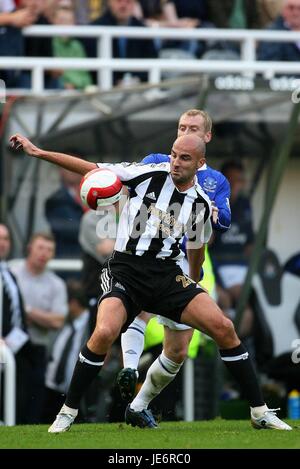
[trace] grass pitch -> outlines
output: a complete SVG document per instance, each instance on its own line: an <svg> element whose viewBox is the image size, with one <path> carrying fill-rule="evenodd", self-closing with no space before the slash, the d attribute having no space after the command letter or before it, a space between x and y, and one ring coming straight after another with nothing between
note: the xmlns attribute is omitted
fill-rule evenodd
<svg viewBox="0 0 300 469"><path fill-rule="evenodd" d="M7 427L0 427L0 448L15 449L112 449L179 449L245 449L249 448L262 449L294 449L300 447L300 420L287 422L293 427L294 431L260 430L254 430L251 426L249 421L229 420L216 419L212 421L182 422L172 422L160 423L159 429L145 429L133 428L123 424L74 424L69 432L56 435L47 433L47 426L42 425Z"/></svg>

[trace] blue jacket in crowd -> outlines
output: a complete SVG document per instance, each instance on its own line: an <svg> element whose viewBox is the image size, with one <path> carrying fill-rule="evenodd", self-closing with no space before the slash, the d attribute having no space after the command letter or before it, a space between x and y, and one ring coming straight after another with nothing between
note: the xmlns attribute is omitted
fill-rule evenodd
<svg viewBox="0 0 300 469"><path fill-rule="evenodd" d="M300 50L298 45L295 40L295 42L265 42L261 41L258 47L257 54L258 60L273 61L279 61L300 62ZM291 31L286 25L282 16L278 16L274 22L270 24L266 30L277 31Z"/></svg>

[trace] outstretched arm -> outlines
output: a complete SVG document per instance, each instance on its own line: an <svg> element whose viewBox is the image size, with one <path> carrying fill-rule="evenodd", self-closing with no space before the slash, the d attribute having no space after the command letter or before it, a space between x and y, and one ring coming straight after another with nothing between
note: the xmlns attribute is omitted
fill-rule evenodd
<svg viewBox="0 0 300 469"><path fill-rule="evenodd" d="M13 149L18 150L23 150L27 155L35 157L49 162L59 166L76 173L83 175L92 170L97 168L96 164L71 155L43 150L34 145L29 139L25 137L20 134L15 134L10 137L10 144Z"/></svg>

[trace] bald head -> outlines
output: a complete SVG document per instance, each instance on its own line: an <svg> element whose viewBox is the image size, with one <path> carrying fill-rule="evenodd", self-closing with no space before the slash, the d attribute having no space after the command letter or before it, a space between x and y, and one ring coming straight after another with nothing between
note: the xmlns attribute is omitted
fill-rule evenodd
<svg viewBox="0 0 300 469"><path fill-rule="evenodd" d="M184 135L177 138L174 143L173 146L175 145L185 149L185 151L195 153L199 159L204 158L205 158L206 146L205 142L199 137L197 135L193 134L187 134L189 135Z"/></svg>
<svg viewBox="0 0 300 469"><path fill-rule="evenodd" d="M171 152L171 157L170 164L171 174L174 184L181 190L185 190L185 187L191 186L195 175L197 171L205 162L205 143L201 138L194 134L187 134L189 135L184 135L177 138L174 143Z"/></svg>

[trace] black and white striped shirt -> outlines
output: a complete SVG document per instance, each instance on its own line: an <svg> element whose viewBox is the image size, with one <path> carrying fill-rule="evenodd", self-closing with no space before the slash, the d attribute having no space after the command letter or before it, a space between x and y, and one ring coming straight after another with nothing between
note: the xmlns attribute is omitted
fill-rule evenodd
<svg viewBox="0 0 300 469"><path fill-rule="evenodd" d="M124 207L120 218L115 250L121 252L130 252L140 256L150 252L155 258L171 258L177 261L184 256L180 248L180 242L185 234L194 242L196 248L209 241L211 233L211 225L210 221L211 207L210 200L200 187L195 176L195 184L185 192L180 192L176 187L170 174L170 163L164 163L147 165L134 163L106 164L99 163L98 166L112 170L130 190L130 196Z"/></svg>

